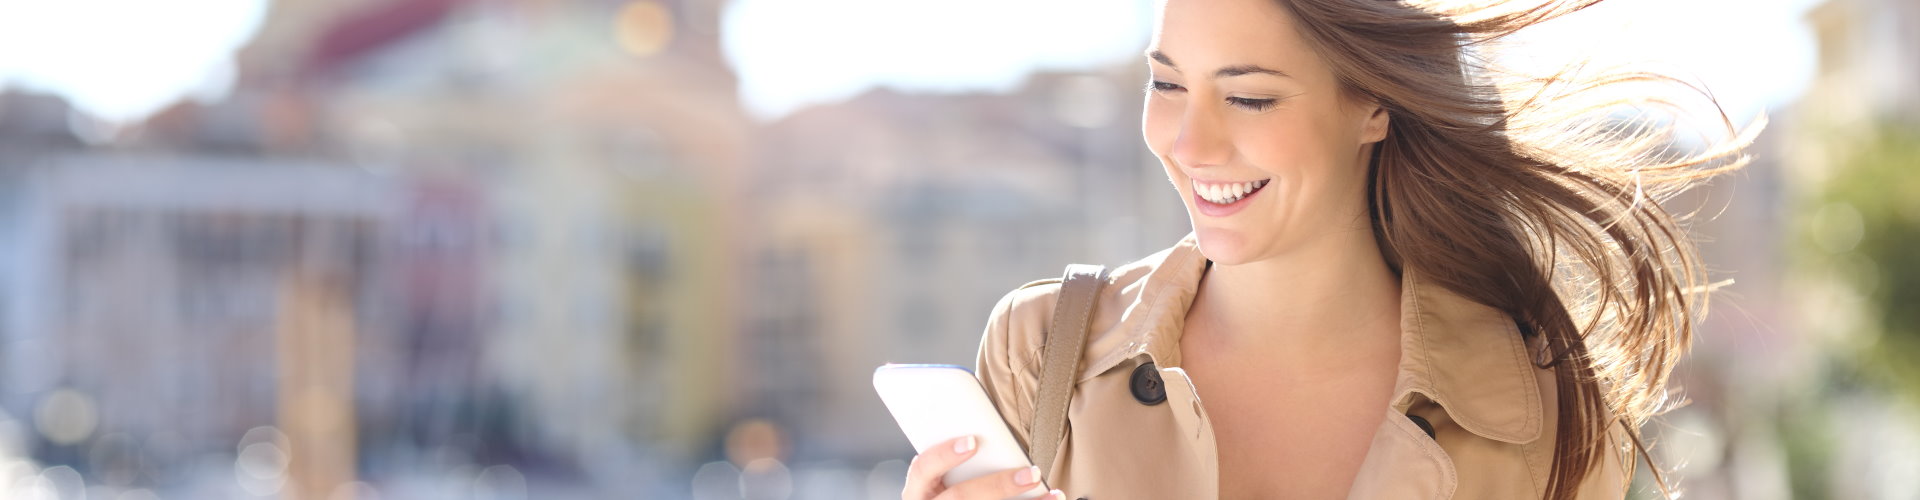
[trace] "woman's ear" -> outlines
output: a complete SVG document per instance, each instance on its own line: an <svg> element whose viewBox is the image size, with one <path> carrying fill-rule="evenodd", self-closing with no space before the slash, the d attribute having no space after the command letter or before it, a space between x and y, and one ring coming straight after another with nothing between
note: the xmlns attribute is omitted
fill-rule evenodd
<svg viewBox="0 0 1920 500"><path fill-rule="evenodd" d="M1376 103L1368 103L1363 109L1368 115L1362 124L1361 136L1362 144L1368 144L1378 142L1384 139L1390 123L1390 114L1386 108Z"/></svg>

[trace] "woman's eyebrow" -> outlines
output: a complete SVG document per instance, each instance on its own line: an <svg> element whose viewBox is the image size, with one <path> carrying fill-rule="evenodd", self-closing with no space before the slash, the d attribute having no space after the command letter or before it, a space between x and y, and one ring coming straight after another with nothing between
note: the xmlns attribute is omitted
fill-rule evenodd
<svg viewBox="0 0 1920 500"><path fill-rule="evenodd" d="M1214 78L1222 78L1253 74L1264 74L1281 77L1292 78L1286 72L1250 64L1241 64L1221 68L1214 73ZM1178 66L1165 54L1157 50L1151 50L1145 55L1149 58L1178 71Z"/></svg>
<svg viewBox="0 0 1920 500"><path fill-rule="evenodd" d="M1219 78L1238 76L1249 74L1266 74L1280 77L1291 78L1291 76L1281 71L1248 64L1242 64L1221 68L1215 72L1214 77Z"/></svg>
<svg viewBox="0 0 1920 500"><path fill-rule="evenodd" d="M1178 66L1167 56L1163 53L1157 50L1151 50L1147 52L1146 56L1151 59L1169 67L1177 70Z"/></svg>

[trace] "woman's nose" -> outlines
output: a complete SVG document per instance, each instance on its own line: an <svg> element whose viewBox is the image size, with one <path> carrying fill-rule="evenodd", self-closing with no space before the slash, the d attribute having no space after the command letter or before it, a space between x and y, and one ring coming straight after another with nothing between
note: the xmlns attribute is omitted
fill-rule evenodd
<svg viewBox="0 0 1920 500"><path fill-rule="evenodd" d="M1222 165L1228 162L1233 154L1231 142L1218 115L1209 110L1207 106L1189 105L1182 115L1179 132L1172 146L1170 157L1186 167L1197 168Z"/></svg>

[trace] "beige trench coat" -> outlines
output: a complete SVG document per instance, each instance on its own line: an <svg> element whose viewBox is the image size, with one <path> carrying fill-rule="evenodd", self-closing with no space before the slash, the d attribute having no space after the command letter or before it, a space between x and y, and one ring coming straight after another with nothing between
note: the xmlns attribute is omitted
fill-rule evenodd
<svg viewBox="0 0 1920 500"><path fill-rule="evenodd" d="M1426 283L1410 273L1403 277L1402 351L1389 414L1377 430L1348 498L1417 499L1520 499L1542 497L1553 454L1556 387L1552 370L1536 368L1529 359L1530 348L1509 316ZM1207 262L1191 234L1172 248L1113 270L1091 314L1083 364L1069 408L1068 431L1046 480L1072 497L1095 500L1216 498L1218 477L1216 445L1207 415L1181 365L1179 343L1183 321ZM978 352L976 374L1023 446L1027 446L1044 336L1060 286L1057 279L1033 282L1007 295L994 309ZM1610 453L1583 485L1580 499L1622 499L1625 453ZM1157 371L1159 384L1145 381ZM1621 443L1617 428L1610 438Z"/></svg>

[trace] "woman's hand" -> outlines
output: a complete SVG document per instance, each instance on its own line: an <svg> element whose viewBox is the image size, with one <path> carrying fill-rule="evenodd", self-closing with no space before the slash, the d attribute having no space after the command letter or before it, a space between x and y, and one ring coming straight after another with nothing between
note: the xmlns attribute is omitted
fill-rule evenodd
<svg viewBox="0 0 1920 500"><path fill-rule="evenodd" d="M981 476L949 487L942 482L947 472L974 455L977 450L977 439L971 435L944 442L915 457L909 466L905 488L902 492L902 500L1000 500L1014 497L1031 489L1040 482L1040 474L1037 467L1011 469ZM1064 500L1064 494L1059 490L1052 490L1043 499L1052 500Z"/></svg>

